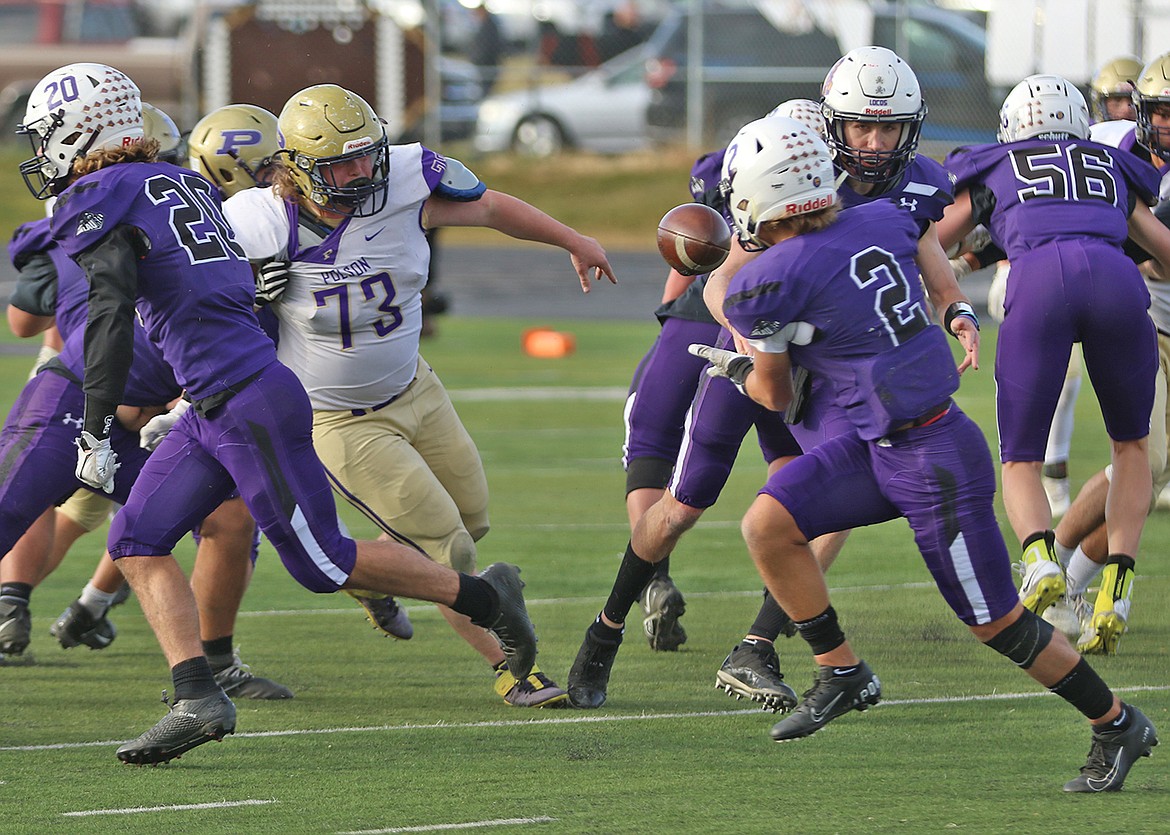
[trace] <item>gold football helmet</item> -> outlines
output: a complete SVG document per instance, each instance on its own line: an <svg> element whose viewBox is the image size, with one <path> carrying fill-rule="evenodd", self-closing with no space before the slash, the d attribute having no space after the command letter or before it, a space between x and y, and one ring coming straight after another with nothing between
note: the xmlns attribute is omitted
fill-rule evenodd
<svg viewBox="0 0 1170 835"><path fill-rule="evenodd" d="M1151 61L1142 71L1133 93L1134 102L1137 111L1135 138L1147 150L1165 160L1170 161L1170 120L1163 126L1154 125L1152 119L1155 112L1165 109L1166 114L1170 116L1170 53L1166 53Z"/></svg>
<svg viewBox="0 0 1170 835"><path fill-rule="evenodd" d="M249 104L230 104L212 111L197 123L188 140L188 166L216 184L225 198L245 189L269 184L274 156L281 146L276 116L264 108Z"/></svg>
<svg viewBox="0 0 1170 835"><path fill-rule="evenodd" d="M338 214L360 217L376 214L385 206L388 193L388 142L383 123L361 97L336 85L320 84L305 89L291 97L282 110L278 122L284 148L279 155L282 163L287 166L301 194L318 206Z"/></svg>
<svg viewBox="0 0 1170 835"><path fill-rule="evenodd" d="M144 135L148 139L155 139L159 144L158 160L175 164L180 162L182 137L180 132L172 118L162 110L144 101L141 103Z"/></svg>
<svg viewBox="0 0 1170 835"><path fill-rule="evenodd" d="M1143 68L1141 62L1136 58L1124 56L1112 60L1102 66L1090 84L1090 102L1093 118L1097 121L1109 121L1116 117L1110 116L1106 107L1106 100L1114 98L1131 98L1135 81L1141 76Z"/></svg>

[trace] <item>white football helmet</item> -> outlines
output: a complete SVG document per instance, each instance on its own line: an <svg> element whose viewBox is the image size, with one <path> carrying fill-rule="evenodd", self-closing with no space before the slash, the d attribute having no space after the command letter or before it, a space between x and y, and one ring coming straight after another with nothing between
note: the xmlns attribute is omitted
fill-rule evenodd
<svg viewBox="0 0 1170 835"><path fill-rule="evenodd" d="M177 126L171 117L162 110L146 102L142 102L143 129L145 138L154 139L159 143L158 160L178 164L180 160L181 152L182 136Z"/></svg>
<svg viewBox="0 0 1170 835"><path fill-rule="evenodd" d="M1133 96L1137 114L1135 132L1135 139L1146 149L1166 161L1170 161L1170 126L1156 126L1152 120L1155 109L1170 107L1170 53L1166 53L1152 60L1142 71L1137 81Z"/></svg>
<svg viewBox="0 0 1170 835"><path fill-rule="evenodd" d="M884 47L868 46L852 50L839 59L827 75L822 88L822 110L827 126L827 140L836 164L857 180L884 188L897 183L916 155L922 126L927 110L916 75L896 53ZM846 142L845 125L849 122L901 123L901 134L893 151L856 150Z"/></svg>
<svg viewBox="0 0 1170 835"><path fill-rule="evenodd" d="M20 165L20 171L29 190L40 200L59 193L67 186L74 161L93 151L119 148L141 140L144 134L142 112L139 89L131 79L117 69L98 63L74 63L49 73L32 89L23 122L17 129L18 134L28 136L35 156Z"/></svg>
<svg viewBox="0 0 1170 835"><path fill-rule="evenodd" d="M742 244L749 250L764 248L766 244L757 235L760 223L821 210L835 205L837 199L833 164L827 144L812 130L797 120L783 117L766 117L744 125L726 149L720 186Z"/></svg>
<svg viewBox="0 0 1170 835"><path fill-rule="evenodd" d="M808 127L823 139L827 139L827 128L821 107L818 103L808 99L792 99L778 105L764 117L782 117L794 119Z"/></svg>
<svg viewBox="0 0 1170 835"><path fill-rule="evenodd" d="M197 123L188 140L189 167L217 185L225 198L245 189L269 184L274 157L280 148L280 138L277 117L266 109L250 104L230 104L212 111Z"/></svg>
<svg viewBox="0 0 1170 835"><path fill-rule="evenodd" d="M997 136L999 142L1004 143L1036 138L1054 139L1067 138L1086 139L1089 134L1089 111L1084 97L1077 87L1062 76L1039 74L1030 76L1019 83L1008 93L1000 109L1000 123Z"/></svg>

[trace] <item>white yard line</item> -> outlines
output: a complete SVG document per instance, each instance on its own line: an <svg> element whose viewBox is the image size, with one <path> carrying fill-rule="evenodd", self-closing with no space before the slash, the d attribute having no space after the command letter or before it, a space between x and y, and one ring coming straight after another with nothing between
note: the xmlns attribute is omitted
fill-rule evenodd
<svg viewBox="0 0 1170 835"><path fill-rule="evenodd" d="M453 401L527 401L571 399L624 401L628 395L628 388L610 387L521 387L515 388L501 387L495 388L461 389L448 389L448 393Z"/></svg>
<svg viewBox="0 0 1170 835"><path fill-rule="evenodd" d="M410 833L448 831L491 827L539 824L557 822L557 818L541 816L534 817L488 820L458 823L439 824L347 831L338 833L338 835L383 835L387 833Z"/></svg>
<svg viewBox="0 0 1170 835"><path fill-rule="evenodd" d="M96 809L61 813L67 817L86 817L106 815L123 815L170 811L182 811L220 809L275 804L276 800L250 800L226 801L207 803L125 808L119 809Z"/></svg>
<svg viewBox="0 0 1170 835"><path fill-rule="evenodd" d="M611 715L600 713L569 711L565 716L534 719L481 721L457 723L444 721L431 723L299 729L234 734L233 739L251 739L355 733L359 734L372 733L462 730L468 729L587 724L731 717L758 716L765 712L758 708L729 710ZM980 694L949 697L933 697L909 699L884 699L876 708L945 704L961 704L994 701L1010 701L1053 696L1047 691ZM0 746L0 752L30 752L52 750L66 750L119 745L125 740L100 741L16 746ZM1117 693L1156 692L1170 691L1170 684L1112 688Z"/></svg>

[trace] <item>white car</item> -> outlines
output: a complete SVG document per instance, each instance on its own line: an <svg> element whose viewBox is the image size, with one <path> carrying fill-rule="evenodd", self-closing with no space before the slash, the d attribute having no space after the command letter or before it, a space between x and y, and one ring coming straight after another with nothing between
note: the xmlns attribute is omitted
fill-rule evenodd
<svg viewBox="0 0 1170 835"><path fill-rule="evenodd" d="M481 102L473 143L476 150L485 153L511 151L531 156L546 157L570 148L605 153L620 153L644 148L650 144L646 126L646 113L652 93L645 80L645 54L642 46L619 55L572 81L490 96Z"/></svg>

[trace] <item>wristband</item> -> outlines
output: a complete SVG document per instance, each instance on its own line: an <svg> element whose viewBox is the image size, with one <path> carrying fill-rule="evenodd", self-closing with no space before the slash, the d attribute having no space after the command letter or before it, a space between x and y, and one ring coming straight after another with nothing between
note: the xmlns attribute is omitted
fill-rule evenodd
<svg viewBox="0 0 1170 835"><path fill-rule="evenodd" d="M951 304L947 309L945 314L944 323L945 328L953 337L955 334L952 328L954 319L961 316L969 318L972 322L977 330L979 330L979 320L972 306L967 302L963 301L959 301Z"/></svg>

